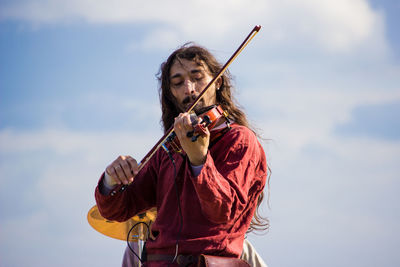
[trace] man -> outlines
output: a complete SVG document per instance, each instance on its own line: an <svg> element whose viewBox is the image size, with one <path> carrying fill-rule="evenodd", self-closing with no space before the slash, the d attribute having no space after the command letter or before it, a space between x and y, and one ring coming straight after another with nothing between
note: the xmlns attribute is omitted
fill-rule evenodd
<svg viewBox="0 0 400 267"><path fill-rule="evenodd" d="M267 176L267 166L264 152L256 136L248 127L246 115L234 104L231 93L231 83L227 72L213 83L208 91L194 108L197 113L201 113L204 108L214 105L218 105L229 114L229 122L222 117L212 129L208 129L194 141L188 137L194 128L192 115L184 112L222 67L206 49L193 45L185 45L172 53L161 66L159 78L162 109L162 122L166 132L172 125L183 153L172 153L159 149L149 162L138 173L138 165L135 159L129 156L120 156L107 167L105 172L101 177L95 193L98 209L104 217L111 220L124 221L137 214L153 207L157 207L157 217L151 228L154 238L147 241L145 247L147 254L145 266L189 266L200 261L199 254L222 256L218 260L239 260L243 247L244 237L248 229L258 225L261 220L252 221L266 182ZM120 191L121 186L128 184L127 190Z"/></svg>

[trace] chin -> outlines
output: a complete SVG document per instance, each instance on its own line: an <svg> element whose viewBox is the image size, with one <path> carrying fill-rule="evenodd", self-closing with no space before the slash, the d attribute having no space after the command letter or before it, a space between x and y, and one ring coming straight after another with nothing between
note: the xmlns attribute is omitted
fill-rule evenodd
<svg viewBox="0 0 400 267"><path fill-rule="evenodd" d="M197 113L202 110L205 106L203 102L199 102L194 108L193 110Z"/></svg>
<svg viewBox="0 0 400 267"><path fill-rule="evenodd" d="M200 100L192 110L196 112L198 111L196 110L202 109L204 106L204 101ZM187 103L189 104L185 104L183 105L184 111L187 111L189 108L193 103Z"/></svg>

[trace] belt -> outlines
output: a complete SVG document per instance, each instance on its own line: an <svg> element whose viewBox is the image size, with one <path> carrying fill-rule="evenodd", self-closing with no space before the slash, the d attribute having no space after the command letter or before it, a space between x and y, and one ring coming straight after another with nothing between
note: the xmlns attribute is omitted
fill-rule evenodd
<svg viewBox="0 0 400 267"><path fill-rule="evenodd" d="M178 255L177 256L175 260L178 265L182 267L184 267L189 266L193 264L195 265L198 263L199 257L200 256L194 255L180 255L182 254ZM146 260L149 261L164 261L171 262L171 264L175 256L173 255L153 254L148 254Z"/></svg>
<svg viewBox="0 0 400 267"><path fill-rule="evenodd" d="M233 267L231 266L240 267L250 267L250 265L245 261L241 259L232 257L226 257L207 255L201 254L203 255L178 255L176 258L176 262L180 267L195 266L200 267L204 266L215 267ZM147 254L147 261L164 261L171 262L171 264L175 257L171 255L153 254Z"/></svg>

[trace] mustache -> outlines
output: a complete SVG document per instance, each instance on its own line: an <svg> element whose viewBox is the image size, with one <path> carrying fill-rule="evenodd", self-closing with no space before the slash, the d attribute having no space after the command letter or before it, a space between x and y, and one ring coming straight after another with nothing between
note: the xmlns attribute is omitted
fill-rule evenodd
<svg viewBox="0 0 400 267"><path fill-rule="evenodd" d="M185 97L183 101L182 102L183 105L185 105L193 101L198 97L194 95L192 95L190 96Z"/></svg>

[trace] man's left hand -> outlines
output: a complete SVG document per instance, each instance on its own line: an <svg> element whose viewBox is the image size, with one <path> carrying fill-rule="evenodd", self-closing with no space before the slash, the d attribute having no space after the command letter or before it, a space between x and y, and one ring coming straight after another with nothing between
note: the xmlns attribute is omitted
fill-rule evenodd
<svg viewBox="0 0 400 267"><path fill-rule="evenodd" d="M187 133L193 130L192 122L189 113L182 113L177 117L175 119L174 126L174 130L178 138L183 150L185 151L192 165L198 166L204 164L206 159L209 143L210 138L210 134L208 129L205 130L206 134L198 137L196 141L193 142L190 137L187 136Z"/></svg>

